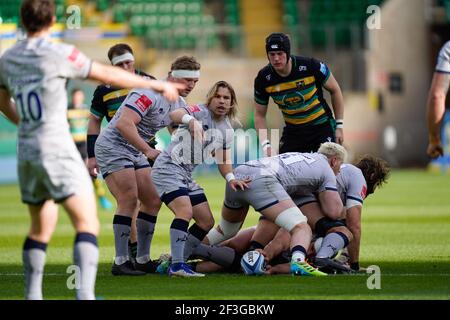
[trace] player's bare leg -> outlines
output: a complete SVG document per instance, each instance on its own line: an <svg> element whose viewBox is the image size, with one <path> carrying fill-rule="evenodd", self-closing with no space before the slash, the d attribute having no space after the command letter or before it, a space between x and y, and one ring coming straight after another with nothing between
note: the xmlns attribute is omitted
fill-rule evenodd
<svg viewBox="0 0 450 320"><path fill-rule="evenodd" d="M305 261L307 250L310 244L312 236L312 231L306 221L306 217L302 213L295 205L291 199L287 199L261 211L261 213L268 219L274 222L279 226L290 232L291 238L290 248L292 257L291 260L291 272L296 275L308 275L321 276L325 274L312 267Z"/></svg>
<svg viewBox="0 0 450 320"><path fill-rule="evenodd" d="M204 201L193 206L193 216L195 223L190 227L187 240L185 244L184 255L184 260L186 261L195 249L203 240L206 236L209 231L214 225L214 219L211 210L207 201ZM206 200L206 197L203 199Z"/></svg>

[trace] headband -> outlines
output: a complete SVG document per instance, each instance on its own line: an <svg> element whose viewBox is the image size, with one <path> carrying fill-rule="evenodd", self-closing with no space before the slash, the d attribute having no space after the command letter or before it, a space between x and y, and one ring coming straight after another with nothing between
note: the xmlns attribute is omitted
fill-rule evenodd
<svg viewBox="0 0 450 320"><path fill-rule="evenodd" d="M171 73L172 77L177 78L199 78L200 76L200 71L198 70L172 70Z"/></svg>
<svg viewBox="0 0 450 320"><path fill-rule="evenodd" d="M135 61L134 56L129 52L126 53L118 56L113 57L111 61L112 65L116 66L116 65L124 62L125 61Z"/></svg>

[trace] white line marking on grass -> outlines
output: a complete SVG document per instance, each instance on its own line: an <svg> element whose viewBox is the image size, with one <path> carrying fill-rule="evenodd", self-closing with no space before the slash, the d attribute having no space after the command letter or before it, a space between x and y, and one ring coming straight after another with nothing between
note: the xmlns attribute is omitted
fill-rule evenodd
<svg viewBox="0 0 450 320"><path fill-rule="evenodd" d="M407 274L385 273L381 273L382 276L390 276L413 277L437 277L435 276L444 277L450 277L450 273L430 274L425 274L413 273ZM349 275L342 274L336 275L331 275L329 276L346 277L353 277L357 276L362 277L367 277L370 275L363 273L359 274L355 274ZM24 276L24 274L22 273L0 273L0 276ZM65 273L44 273L44 276L66 276L69 274ZM96 275L99 276L104 277L109 276L114 277L109 273L100 273ZM238 274L229 274L235 276ZM214 276L213 274L210 275Z"/></svg>

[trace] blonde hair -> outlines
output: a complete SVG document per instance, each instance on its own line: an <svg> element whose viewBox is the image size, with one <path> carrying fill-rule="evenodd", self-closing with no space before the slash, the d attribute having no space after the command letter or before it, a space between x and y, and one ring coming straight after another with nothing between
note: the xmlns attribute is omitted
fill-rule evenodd
<svg viewBox="0 0 450 320"><path fill-rule="evenodd" d="M329 159L335 156L339 158L341 161L345 162L347 154L347 153L346 149L342 146L336 143L332 142L327 142L321 144L317 152L324 155Z"/></svg>
<svg viewBox="0 0 450 320"><path fill-rule="evenodd" d="M231 100L230 104L232 107L229 111L227 115L231 121L241 125L239 119L238 121L237 112L237 100L235 92L232 86L228 82L224 81L217 81L209 91L206 97L206 104L208 107L220 88L225 88L229 90L231 96Z"/></svg>

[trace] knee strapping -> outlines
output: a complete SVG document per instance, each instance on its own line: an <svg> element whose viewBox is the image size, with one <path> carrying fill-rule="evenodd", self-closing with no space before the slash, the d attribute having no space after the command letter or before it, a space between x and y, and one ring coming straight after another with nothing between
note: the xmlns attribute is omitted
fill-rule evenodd
<svg viewBox="0 0 450 320"><path fill-rule="evenodd" d="M307 219L300 210L300 209L296 207L292 207L292 208L287 209L280 213L275 220L275 223L279 226L290 232L296 226L307 221Z"/></svg>
<svg viewBox="0 0 450 320"><path fill-rule="evenodd" d="M211 229L207 236L210 245L214 245L229 239L236 235L240 229L242 225L242 222L234 223L229 222L223 219L221 219L219 225L222 232L220 232L215 228Z"/></svg>

